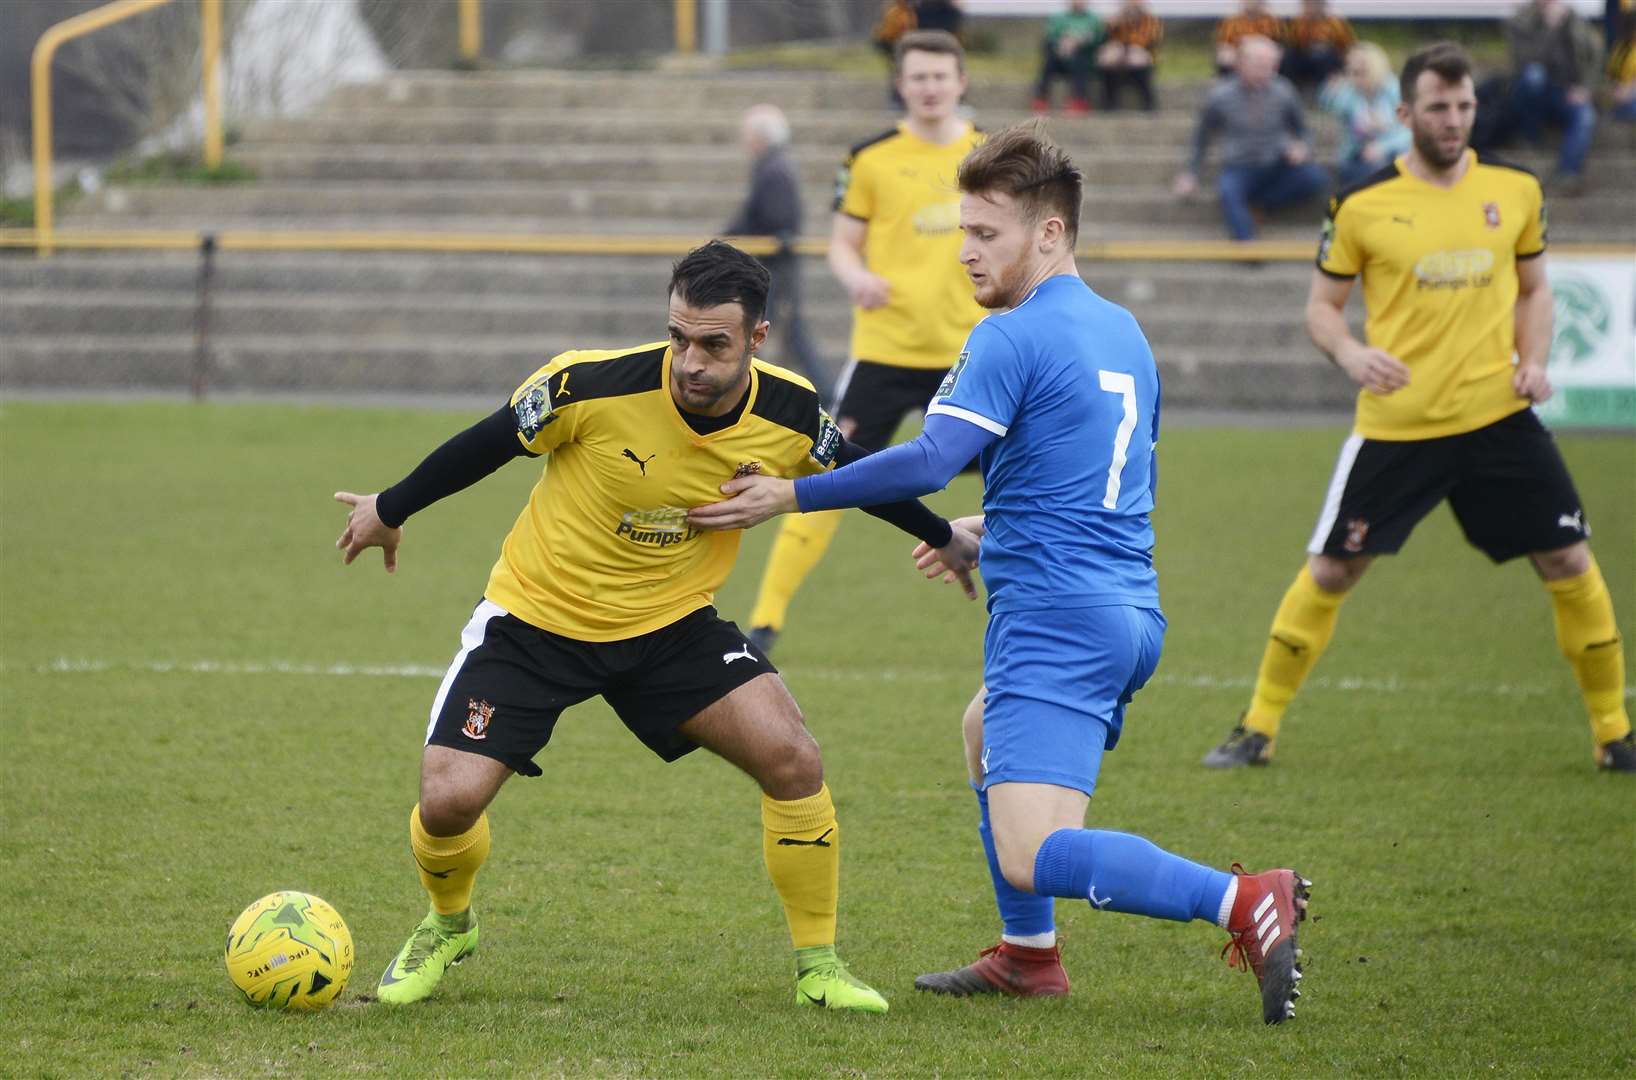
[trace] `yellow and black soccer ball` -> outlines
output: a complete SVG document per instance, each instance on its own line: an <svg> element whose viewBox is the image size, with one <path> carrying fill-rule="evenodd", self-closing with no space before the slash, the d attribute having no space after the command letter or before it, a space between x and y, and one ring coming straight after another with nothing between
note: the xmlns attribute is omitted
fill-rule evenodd
<svg viewBox="0 0 1636 1080"><path fill-rule="evenodd" d="M303 892L288 890L267 895L244 909L227 933L225 964L231 981L251 1006L284 1009L315 1009L327 1006L342 992L353 967L353 944L349 930L338 912L322 899Z"/></svg>

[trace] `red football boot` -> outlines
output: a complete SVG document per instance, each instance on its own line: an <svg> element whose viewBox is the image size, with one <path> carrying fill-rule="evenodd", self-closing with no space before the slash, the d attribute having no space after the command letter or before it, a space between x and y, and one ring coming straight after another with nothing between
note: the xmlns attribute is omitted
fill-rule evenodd
<svg viewBox="0 0 1636 1080"><path fill-rule="evenodd" d="M1227 927L1232 939L1222 948L1230 966L1254 971L1261 989L1264 1021L1271 1026L1294 1017L1302 974L1296 937L1297 924L1307 916L1309 882L1291 869L1278 869L1250 875L1237 862L1231 867L1239 885Z"/></svg>
<svg viewBox="0 0 1636 1080"><path fill-rule="evenodd" d="M914 984L917 989L955 996L968 996L993 993L1024 997L1051 997L1068 995L1070 989L1069 980L1061 963L1059 947L1039 948L1025 947L1003 941L998 945L982 950L977 961L965 967L950 971L925 974L917 977Z"/></svg>

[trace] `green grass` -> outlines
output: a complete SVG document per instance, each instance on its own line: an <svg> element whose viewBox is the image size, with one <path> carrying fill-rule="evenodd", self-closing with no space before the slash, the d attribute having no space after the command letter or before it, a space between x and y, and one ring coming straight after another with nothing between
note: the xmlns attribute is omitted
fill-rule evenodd
<svg viewBox="0 0 1636 1080"><path fill-rule="evenodd" d="M113 183L148 184L186 184L206 186L220 186L254 181L257 175L253 169L239 162L225 160L215 167L208 166L203 161L189 153L169 152L138 159L131 159L117 162L108 169L106 179Z"/></svg>
<svg viewBox="0 0 1636 1080"><path fill-rule="evenodd" d="M1171 632L1160 674L1136 702L1090 816L1216 865L1291 863L1316 881L1302 1013L1287 1027L1264 1029L1252 980L1219 962L1220 932L1058 906L1074 994L1062 1002L928 1000L908 989L916 972L965 961L997 934L961 764L957 716L977 682L982 610L913 577L904 538L866 517L850 521L802 596L777 656L820 741L846 833L841 944L857 970L893 999L886 1018L835 1016L794 1009L788 939L760 865L757 796L750 782L703 754L663 768L597 702L569 712L542 760L544 778L512 783L493 808L494 854L478 885L485 946L428 1005L392 1012L362 999L424 908L404 836L433 676L322 673L336 665L444 665L534 471L521 463L412 521L398 575L381 574L377 555L344 570L331 546L343 517L330 492L386 485L466 418L452 413L264 406L9 402L0 408L0 850L10 928L0 1007L0 1075L483 1075L1630 1076L1636 969L1630 890L1636 871L1631 780L1593 772L1586 725L1540 589L1524 566L1488 567L1440 510L1347 604L1337 640L1289 717L1276 766L1218 775L1196 765L1241 708L1273 607L1295 570L1341 433L1171 429L1164 442L1158 556ZM239 1003L220 966L221 932L246 903L280 886L317 892L349 919L360 960L339 1006L311 1016L254 1013ZM1564 437L1627 634L1636 611L1631 438ZM742 617L771 536L755 532L720 607ZM967 479L935 501L948 512L971 507L976 491Z"/></svg>

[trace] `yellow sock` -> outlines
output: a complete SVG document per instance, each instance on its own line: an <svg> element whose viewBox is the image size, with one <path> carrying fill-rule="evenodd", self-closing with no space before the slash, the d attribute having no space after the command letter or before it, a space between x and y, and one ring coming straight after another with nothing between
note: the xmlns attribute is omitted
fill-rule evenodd
<svg viewBox="0 0 1636 1080"><path fill-rule="evenodd" d="M1592 556L1589 571L1576 577L1544 582L1551 598L1558 645L1572 668L1589 713L1594 738L1597 745L1623 738L1632 729L1624 701L1625 681L1623 650L1610 595L1598 565Z"/></svg>
<svg viewBox="0 0 1636 1080"><path fill-rule="evenodd" d="M430 895L433 908L438 914L449 915L457 914L469 908L476 874L488 856L491 845L489 823L485 812L473 827L461 835L450 837L436 837L427 833L422 823L417 804L410 814L411 849L418 867L423 886Z"/></svg>
<svg viewBox="0 0 1636 1080"><path fill-rule="evenodd" d="M767 626L777 630L782 629L791 601L805 579L820 561L833 539L842 517L842 511L825 511L806 514L794 514L786 517L779 531L761 581L755 606L749 621L751 627Z"/></svg>
<svg viewBox="0 0 1636 1080"><path fill-rule="evenodd" d="M1259 671L1251 703L1243 722L1246 727L1272 738L1276 737L1284 712L1330 641L1345 594L1325 592L1313 580L1308 567L1303 566L1277 610Z"/></svg>
<svg viewBox="0 0 1636 1080"><path fill-rule="evenodd" d="M827 784L815 795L791 801L777 801L763 794L762 807L764 858L768 872L783 906L795 948L834 944L838 898L839 830Z"/></svg>

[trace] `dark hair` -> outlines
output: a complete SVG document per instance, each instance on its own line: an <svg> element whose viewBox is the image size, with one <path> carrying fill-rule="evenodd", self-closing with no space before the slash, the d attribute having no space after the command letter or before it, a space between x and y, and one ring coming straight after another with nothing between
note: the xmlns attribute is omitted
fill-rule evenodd
<svg viewBox="0 0 1636 1080"><path fill-rule="evenodd" d="M1469 54L1458 44L1448 41L1431 44L1418 50L1409 57L1404 66L1400 82L1400 98L1406 104L1412 105L1415 97L1418 78L1425 71L1432 71L1447 83L1457 83L1473 75L1473 70Z"/></svg>
<svg viewBox="0 0 1636 1080"><path fill-rule="evenodd" d="M689 252L674 264L668 293L678 295L689 304L698 307L714 307L731 303L739 303L744 311L746 328L753 328L764 316L770 285L770 275L764 266L752 256L721 240L714 240Z"/></svg>
<svg viewBox="0 0 1636 1080"><path fill-rule="evenodd" d="M1065 152L1050 140L1038 121L1028 121L1005 128L971 151L959 165L958 186L963 193L980 194L999 191L1017 200L1030 220L1037 222L1048 213L1062 217L1070 246L1077 240L1084 175Z"/></svg>
<svg viewBox="0 0 1636 1080"><path fill-rule="evenodd" d="M953 56L957 63L957 70L964 72L964 49L957 37L945 30L913 30L899 37L894 47L894 73L901 73L905 56L910 50Z"/></svg>

